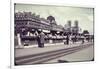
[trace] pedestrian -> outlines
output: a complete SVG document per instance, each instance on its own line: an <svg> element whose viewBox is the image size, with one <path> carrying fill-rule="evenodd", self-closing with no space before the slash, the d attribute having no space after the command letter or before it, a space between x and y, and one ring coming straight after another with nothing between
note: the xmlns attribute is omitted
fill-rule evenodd
<svg viewBox="0 0 100 69"><path fill-rule="evenodd" d="M45 35L42 30L39 35L40 42L39 47L42 47L40 48L44 47L45 39Z"/></svg>
<svg viewBox="0 0 100 69"><path fill-rule="evenodd" d="M88 35L87 37L88 43L90 40L90 35Z"/></svg>
<svg viewBox="0 0 100 69"><path fill-rule="evenodd" d="M75 34L74 41L77 42L77 36Z"/></svg>
<svg viewBox="0 0 100 69"><path fill-rule="evenodd" d="M39 33L41 33L36 31L35 33L38 46L39 48L40 46L40 37Z"/></svg>
<svg viewBox="0 0 100 69"><path fill-rule="evenodd" d="M71 40L73 43L74 45L74 34L71 38Z"/></svg>
<svg viewBox="0 0 100 69"><path fill-rule="evenodd" d="M69 45L69 35L67 35L66 40L67 45Z"/></svg>
<svg viewBox="0 0 100 69"><path fill-rule="evenodd" d="M82 41L82 45L84 42L84 36L81 37Z"/></svg>
<svg viewBox="0 0 100 69"><path fill-rule="evenodd" d="M76 35L73 35L72 39L73 43L73 45L76 41L77 40Z"/></svg>

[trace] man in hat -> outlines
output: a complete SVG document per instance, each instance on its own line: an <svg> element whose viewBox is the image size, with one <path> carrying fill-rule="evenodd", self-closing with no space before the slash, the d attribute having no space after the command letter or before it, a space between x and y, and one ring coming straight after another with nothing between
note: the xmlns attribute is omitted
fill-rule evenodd
<svg viewBox="0 0 100 69"><path fill-rule="evenodd" d="M40 32L39 30L38 40L37 38L38 44L38 46L42 48L43 46L44 48L45 36L45 35L42 30Z"/></svg>
<svg viewBox="0 0 100 69"><path fill-rule="evenodd" d="M44 47L45 37L45 35L42 30L40 33L40 42L41 46L39 47Z"/></svg>

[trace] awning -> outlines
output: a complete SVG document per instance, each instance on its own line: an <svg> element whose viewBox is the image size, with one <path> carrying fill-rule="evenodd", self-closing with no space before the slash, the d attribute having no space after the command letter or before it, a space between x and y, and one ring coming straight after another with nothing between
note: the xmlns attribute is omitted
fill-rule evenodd
<svg viewBox="0 0 100 69"><path fill-rule="evenodd" d="M49 30L43 30L43 32L47 33L51 33L50 32Z"/></svg>

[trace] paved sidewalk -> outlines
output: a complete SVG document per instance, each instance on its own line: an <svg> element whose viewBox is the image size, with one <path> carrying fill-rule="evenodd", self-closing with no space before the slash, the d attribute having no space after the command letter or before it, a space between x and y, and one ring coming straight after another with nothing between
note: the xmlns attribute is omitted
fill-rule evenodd
<svg viewBox="0 0 100 69"><path fill-rule="evenodd" d="M89 44L91 43L87 42L83 44L82 44L79 42L78 42L74 44L70 43L69 45L65 45L62 43L58 43L50 45L51 44L45 44L45 47L43 48L35 47L23 48L21 49L15 48L15 57L27 56L28 55L36 54L45 52L57 50L67 48L78 46L85 45L85 44Z"/></svg>
<svg viewBox="0 0 100 69"><path fill-rule="evenodd" d="M45 48L47 46L55 46L60 45L64 45L64 42L60 43L50 43L44 44ZM38 45L36 44L34 45L24 46L20 46L23 48L27 48L38 47ZM75 44L81 44L83 42L79 41L81 42L76 42ZM72 43L70 40L69 45L70 45L74 44ZM19 48L17 45L15 48Z"/></svg>

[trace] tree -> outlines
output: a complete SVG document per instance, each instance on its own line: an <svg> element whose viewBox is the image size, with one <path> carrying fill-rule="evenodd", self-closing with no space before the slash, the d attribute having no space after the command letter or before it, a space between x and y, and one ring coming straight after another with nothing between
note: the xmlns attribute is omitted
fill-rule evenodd
<svg viewBox="0 0 100 69"><path fill-rule="evenodd" d="M84 34L89 34L88 30L84 30L83 33Z"/></svg>

